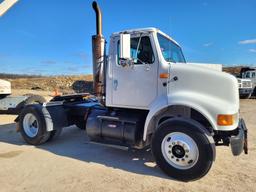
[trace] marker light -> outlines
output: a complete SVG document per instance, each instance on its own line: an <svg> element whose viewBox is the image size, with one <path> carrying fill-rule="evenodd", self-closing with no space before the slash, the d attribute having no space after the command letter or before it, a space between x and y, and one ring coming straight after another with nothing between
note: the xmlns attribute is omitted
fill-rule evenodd
<svg viewBox="0 0 256 192"><path fill-rule="evenodd" d="M221 114L217 116L217 124L220 126L229 126L234 124L235 120L236 114L232 115L225 115Z"/></svg>
<svg viewBox="0 0 256 192"><path fill-rule="evenodd" d="M167 73L162 73L158 76L161 78L168 79L169 78L169 74Z"/></svg>

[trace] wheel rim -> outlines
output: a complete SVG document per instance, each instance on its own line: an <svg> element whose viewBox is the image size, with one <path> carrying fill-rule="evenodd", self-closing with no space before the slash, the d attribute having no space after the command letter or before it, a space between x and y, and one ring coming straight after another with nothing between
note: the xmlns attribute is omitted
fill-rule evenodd
<svg viewBox="0 0 256 192"><path fill-rule="evenodd" d="M199 151L197 145L193 139L189 136L186 134L179 132L174 132L166 135L163 140L161 146L162 153L166 161L172 166L178 169L188 169L192 167L197 163L199 155Z"/></svg>
<svg viewBox="0 0 256 192"><path fill-rule="evenodd" d="M36 117L31 113L27 113L29 114L26 114L23 120L23 127L26 134L30 137L35 137L37 134L39 129L38 128L38 121Z"/></svg>

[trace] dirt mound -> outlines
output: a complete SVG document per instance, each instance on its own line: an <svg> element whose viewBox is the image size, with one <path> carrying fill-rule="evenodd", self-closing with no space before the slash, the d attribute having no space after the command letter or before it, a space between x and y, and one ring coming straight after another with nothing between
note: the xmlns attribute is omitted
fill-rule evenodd
<svg viewBox="0 0 256 192"><path fill-rule="evenodd" d="M224 71L228 73L232 74L238 77L239 77L242 69L243 68L246 66L237 66L235 67L224 67L223 70Z"/></svg>
<svg viewBox="0 0 256 192"><path fill-rule="evenodd" d="M92 75L69 76L50 76L46 77L42 76L28 76L7 75L3 76L0 76L0 78L10 81L12 85L12 89L23 89L36 90L53 91L57 89L62 92L92 92Z"/></svg>

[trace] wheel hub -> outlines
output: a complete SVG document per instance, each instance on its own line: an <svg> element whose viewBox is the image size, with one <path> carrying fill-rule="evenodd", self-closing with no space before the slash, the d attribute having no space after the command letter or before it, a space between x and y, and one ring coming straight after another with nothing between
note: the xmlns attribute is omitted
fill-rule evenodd
<svg viewBox="0 0 256 192"><path fill-rule="evenodd" d="M38 123L37 118L31 113L27 113L29 114L26 114L23 120L23 125L24 131L27 135L27 136L31 137L35 137L37 135L38 131Z"/></svg>
<svg viewBox="0 0 256 192"><path fill-rule="evenodd" d="M169 164L178 169L188 169L194 166L198 159L199 155L199 151L197 145L193 139L189 136L186 134L179 132L174 132L166 135L163 140L162 143L161 147L162 153L165 159Z"/></svg>
<svg viewBox="0 0 256 192"><path fill-rule="evenodd" d="M172 147L172 153L175 157L180 158L184 157L185 155L185 151L183 147L179 145L176 145Z"/></svg>

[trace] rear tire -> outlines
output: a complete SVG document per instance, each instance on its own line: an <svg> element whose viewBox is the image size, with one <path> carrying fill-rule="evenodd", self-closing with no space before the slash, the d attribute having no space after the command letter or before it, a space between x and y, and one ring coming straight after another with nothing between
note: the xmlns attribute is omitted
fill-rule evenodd
<svg viewBox="0 0 256 192"><path fill-rule="evenodd" d="M152 140L152 144L151 148L157 164L167 175L173 178L178 180L185 181L195 180L200 178L207 174L211 167L214 159L215 151L215 145L213 149L213 147L209 140L205 134L203 126L197 122L193 120L189 120L181 118L172 118L174 119L167 120L160 124L158 128L154 134Z"/></svg>
<svg viewBox="0 0 256 192"><path fill-rule="evenodd" d="M19 117L19 125L21 134L23 138L28 144L35 145L39 145L45 143L50 137L52 132L48 132L46 128L46 123L41 109L41 105L27 105L22 111Z"/></svg>

